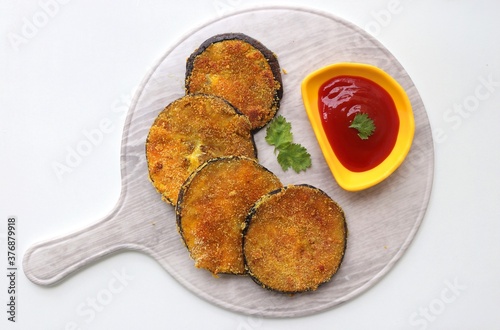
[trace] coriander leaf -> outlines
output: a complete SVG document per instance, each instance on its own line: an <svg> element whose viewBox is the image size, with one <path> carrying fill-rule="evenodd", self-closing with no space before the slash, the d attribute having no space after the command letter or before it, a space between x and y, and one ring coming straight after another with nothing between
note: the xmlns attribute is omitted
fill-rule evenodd
<svg viewBox="0 0 500 330"><path fill-rule="evenodd" d="M373 133L376 128L372 119L365 113L357 113L352 123L349 127L350 128L354 128L358 130L358 135L361 139L365 140L369 138Z"/></svg>
<svg viewBox="0 0 500 330"><path fill-rule="evenodd" d="M275 146L274 153L278 152L277 160L284 171L291 167L298 173L305 170L311 166L311 159L310 155L304 147L299 144L293 143L293 135L291 131L291 123L287 122L285 118L281 115L273 119L267 128L265 140L271 145Z"/></svg>
<svg viewBox="0 0 500 330"><path fill-rule="evenodd" d="M282 146L293 142L293 135L291 131L291 125L284 117L280 115L272 120L266 130L266 135L265 140L271 145L275 146L275 152L281 148Z"/></svg>
<svg viewBox="0 0 500 330"><path fill-rule="evenodd" d="M311 166L311 157L306 148L299 144L293 143L289 143L281 147L279 153L277 157L279 163L284 171L291 167L296 172L304 171Z"/></svg>

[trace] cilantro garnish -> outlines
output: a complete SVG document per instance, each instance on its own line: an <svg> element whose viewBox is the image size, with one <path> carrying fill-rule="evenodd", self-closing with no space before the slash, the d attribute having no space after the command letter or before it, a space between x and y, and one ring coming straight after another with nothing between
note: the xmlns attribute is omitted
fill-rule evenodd
<svg viewBox="0 0 500 330"><path fill-rule="evenodd" d="M311 157L306 148L299 144L293 142L293 135L291 131L291 123L287 122L285 118L280 115L271 122L267 128L265 140L271 145L275 147L274 153L278 152L277 160L284 171L288 170L290 167L296 172L304 171L311 166Z"/></svg>
<svg viewBox="0 0 500 330"><path fill-rule="evenodd" d="M267 134L265 140L271 145L275 146L275 151L278 149L283 148L283 146L287 144L292 143L293 139L293 135L291 131L291 123L287 122L285 118L281 115L275 118L274 118L267 128L266 132Z"/></svg>
<svg viewBox="0 0 500 330"><path fill-rule="evenodd" d="M365 113L357 113L352 123L349 127L350 128L354 128L358 130L358 135L361 139L365 140L367 139L372 135L376 128L372 119Z"/></svg>
<svg viewBox="0 0 500 330"><path fill-rule="evenodd" d="M286 170L291 167L294 171L298 173L303 170L304 171L311 166L311 161L310 154L308 153L306 148L299 144L294 143L286 144L286 148L280 149L277 159L283 170L287 171Z"/></svg>

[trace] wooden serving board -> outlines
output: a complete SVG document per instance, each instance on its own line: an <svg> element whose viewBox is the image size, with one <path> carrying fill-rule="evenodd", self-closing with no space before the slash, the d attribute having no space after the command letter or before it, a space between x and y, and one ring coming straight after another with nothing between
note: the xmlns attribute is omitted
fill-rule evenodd
<svg viewBox="0 0 500 330"><path fill-rule="evenodd" d="M161 58L147 75L139 88L129 111L124 129L121 154L122 192L116 207L108 216L77 232L32 246L25 254L23 267L28 278L35 283L42 285L54 284L72 273L109 254L126 249L142 251L156 260L176 279L189 290L210 302L233 311L254 315L278 317L289 317L307 315L327 309L349 300L371 287L394 266L404 253L422 222L431 192L434 164L432 135L425 109L417 90L402 66L379 42L357 27L337 17L309 10L291 8L273 7L247 10L215 20L197 29L182 39ZM176 229L174 208L164 203L149 181L145 157L145 141L150 127L157 115L167 104L184 95L183 85L186 59L204 40L217 33L241 32L259 40L276 54L283 70L284 95L279 112L291 122L295 141L305 146L312 155L312 168L298 175L291 170L283 172L277 162L273 150L264 140L265 128L255 135L260 163L278 175L284 184L306 183L322 189L342 206L346 215L349 233L345 258L339 271L332 280L315 291L291 296L268 291L261 288L246 276L223 275L216 279L207 271L195 268ZM412 149L401 167L386 180L367 190L353 193L342 190L334 180L320 150L303 106L300 91L300 83L308 73L325 65L342 61L361 62L378 66L393 76L405 89L412 103L416 125L416 132Z"/></svg>

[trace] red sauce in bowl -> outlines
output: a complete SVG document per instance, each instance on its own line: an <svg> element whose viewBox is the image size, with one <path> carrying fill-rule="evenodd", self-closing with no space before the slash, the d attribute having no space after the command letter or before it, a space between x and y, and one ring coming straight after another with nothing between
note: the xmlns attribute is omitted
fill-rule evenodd
<svg viewBox="0 0 500 330"><path fill-rule="evenodd" d="M388 92L376 83L366 78L353 76L338 76L327 81L319 88L318 107L323 128L330 144L335 154L344 167L353 172L361 172L369 170L377 166L388 157L395 145L399 129L399 118L394 102ZM357 129L349 128L357 113L365 113L372 119L376 127L373 133L369 138L364 140L359 137Z"/></svg>

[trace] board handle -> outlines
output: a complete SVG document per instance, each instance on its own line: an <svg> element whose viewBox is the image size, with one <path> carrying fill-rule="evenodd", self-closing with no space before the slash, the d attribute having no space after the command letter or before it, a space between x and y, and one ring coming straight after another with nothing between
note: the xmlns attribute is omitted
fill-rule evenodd
<svg viewBox="0 0 500 330"><path fill-rule="evenodd" d="M40 285L52 285L60 281L69 275L102 257L127 247L124 243L122 233L126 230L125 226L126 221L117 221L119 210L115 209L112 213L91 226L63 237L39 243L29 248L24 255L23 264L23 269L27 277L33 282Z"/></svg>

